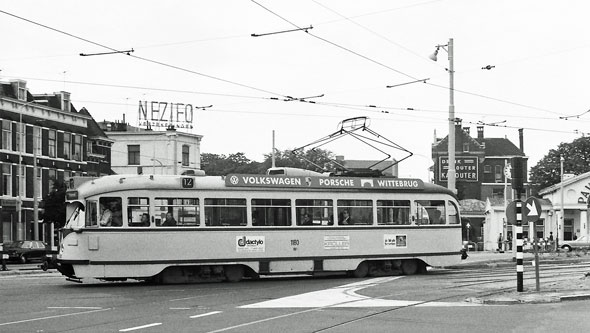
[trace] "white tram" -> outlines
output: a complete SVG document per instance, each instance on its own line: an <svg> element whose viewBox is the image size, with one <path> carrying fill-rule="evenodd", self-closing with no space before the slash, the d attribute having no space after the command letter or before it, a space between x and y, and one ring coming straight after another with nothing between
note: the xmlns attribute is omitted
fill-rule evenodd
<svg viewBox="0 0 590 333"><path fill-rule="evenodd" d="M66 192L67 220L57 262L59 271L73 281L91 278L106 280L138 279L166 283L181 283L216 279L234 281L247 277L256 278L261 275L284 274L319 274L345 272L357 277L391 274L397 272L408 274L426 272L426 265L441 266L455 264L461 260L461 227L457 199L445 188L413 179L295 175L291 172L283 175L175 176L145 175L116 175L96 178ZM102 221L106 208L110 209L110 221Z"/></svg>

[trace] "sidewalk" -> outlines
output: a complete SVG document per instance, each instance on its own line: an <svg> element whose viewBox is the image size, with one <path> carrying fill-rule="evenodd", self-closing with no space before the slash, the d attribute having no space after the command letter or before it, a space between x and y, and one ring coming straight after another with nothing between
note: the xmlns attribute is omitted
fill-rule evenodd
<svg viewBox="0 0 590 333"><path fill-rule="evenodd" d="M579 276L567 279L545 283L541 282L541 291L537 292L534 287L525 288L524 292L516 292L516 284L513 290L484 294L469 298L467 301L481 304L498 305L503 305L549 303L573 300L590 300L590 267L586 272L581 271ZM468 252L469 257L457 265L445 268L459 269L466 268L474 269L481 268L510 267L516 268L515 254L511 252L506 252L502 253L496 252L478 251L480 252ZM539 255L539 266L543 265L543 263L560 264L590 264L590 254L562 253L543 253ZM534 253L526 251L523 255L523 264L526 273L534 269Z"/></svg>

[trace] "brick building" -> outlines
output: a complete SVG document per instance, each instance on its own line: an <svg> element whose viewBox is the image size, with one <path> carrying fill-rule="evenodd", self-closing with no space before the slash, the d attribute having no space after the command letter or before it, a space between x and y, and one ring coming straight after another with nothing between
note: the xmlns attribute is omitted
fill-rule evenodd
<svg viewBox="0 0 590 333"><path fill-rule="evenodd" d="M52 191L54 181L67 179L72 176L91 175L98 176L112 173L110 169L110 147L112 143L100 129L86 109L76 110L70 100L70 93L62 91L51 94L30 94L25 80L13 80L9 82L0 82L0 120L2 131L0 138L0 195L0 240L4 242L15 240L33 239L36 234L40 239L44 234L42 230L44 224L38 224L39 229L35 230L34 210L45 195Z"/></svg>

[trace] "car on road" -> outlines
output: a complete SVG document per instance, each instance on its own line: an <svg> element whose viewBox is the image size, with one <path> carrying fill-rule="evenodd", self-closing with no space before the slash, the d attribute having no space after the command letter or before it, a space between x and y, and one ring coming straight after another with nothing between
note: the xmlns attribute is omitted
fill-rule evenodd
<svg viewBox="0 0 590 333"><path fill-rule="evenodd" d="M3 244L4 249L4 253L8 254L8 261L16 261L24 264L30 261L35 260L44 260L47 252L45 243L41 241L27 240L22 241L18 241L6 243Z"/></svg>
<svg viewBox="0 0 590 333"><path fill-rule="evenodd" d="M569 241L565 241L560 245L561 249L565 250L569 252L575 249L590 249L590 238L586 236L581 236L575 240Z"/></svg>

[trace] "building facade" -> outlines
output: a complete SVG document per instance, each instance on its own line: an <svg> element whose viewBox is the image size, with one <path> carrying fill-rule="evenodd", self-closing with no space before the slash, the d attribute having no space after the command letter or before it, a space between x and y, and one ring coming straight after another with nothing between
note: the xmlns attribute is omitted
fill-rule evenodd
<svg viewBox="0 0 590 333"><path fill-rule="evenodd" d="M41 239L45 233L36 213L43 213L38 203L51 191L56 180L62 181L72 176L87 175L99 176L110 173L110 141L98 127L86 109L76 110L70 101L70 93L62 91L51 94L34 95L29 92L25 80L15 80L8 82L0 82L0 120L2 131L0 138L0 167L1 171L0 184L0 240L4 242L29 239Z"/></svg>
<svg viewBox="0 0 590 333"><path fill-rule="evenodd" d="M485 138L484 133L484 126L477 126L477 137L471 137L469 127L462 127L461 119L457 119L455 123L455 153L456 183L457 195L460 201L461 209L464 241L472 242L478 244L479 248L485 248L484 244L489 244L496 241L499 234L496 230L502 230L506 219L493 222L500 226L485 225L489 221L485 207L490 205L503 207L513 200L514 196L511 186L510 175L510 162L513 157L519 157L523 159L524 168L525 191L522 195L526 197L526 193L530 193L530 188L526 182L527 158L524 153L524 143L523 132L519 129L519 148L506 138ZM436 137L432 147L434 183L443 186L448 186L447 176L448 168L448 136L440 139ZM506 237L505 231L501 236Z"/></svg>
<svg viewBox="0 0 590 333"><path fill-rule="evenodd" d="M202 136L178 131L171 127L164 131L156 131L134 127L122 122L103 122L99 125L113 142L111 160L111 168L117 174L134 174L139 173L162 174L193 174L200 170L200 145Z"/></svg>

